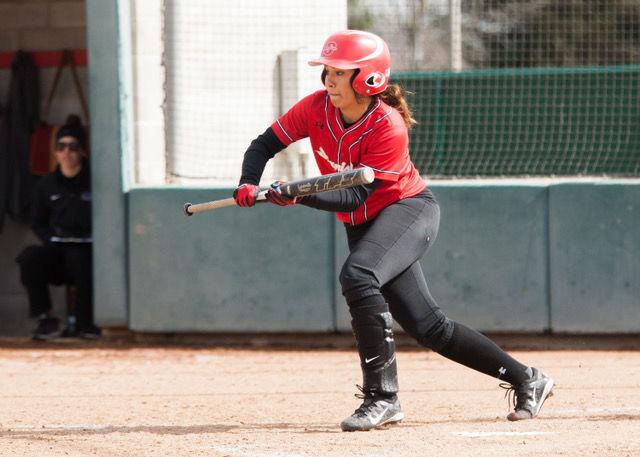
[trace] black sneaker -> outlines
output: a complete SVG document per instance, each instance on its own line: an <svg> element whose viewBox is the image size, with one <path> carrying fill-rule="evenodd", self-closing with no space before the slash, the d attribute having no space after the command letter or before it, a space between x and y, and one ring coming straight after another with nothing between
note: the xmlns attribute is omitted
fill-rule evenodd
<svg viewBox="0 0 640 457"><path fill-rule="evenodd" d="M58 330L59 326L59 322L57 318L50 317L39 318L37 327L32 337L35 340L46 340L54 338L58 336L59 334Z"/></svg>
<svg viewBox="0 0 640 457"><path fill-rule="evenodd" d="M79 337L87 339L98 339L101 335L101 329L93 324L89 324L81 327L79 331Z"/></svg>
<svg viewBox="0 0 640 457"><path fill-rule="evenodd" d="M386 424L395 423L401 421L404 417L398 397L395 395L390 398L381 396L374 393L365 393L355 395L359 398L364 398L362 405L349 417L342 421L341 428L344 431L366 431ZM363 389L358 386L361 391Z"/></svg>
<svg viewBox="0 0 640 457"><path fill-rule="evenodd" d="M62 339L63 338L75 338L79 337L79 334L78 329L76 324L76 320L74 316L69 316L67 320L67 325L63 330L61 334Z"/></svg>
<svg viewBox="0 0 640 457"><path fill-rule="evenodd" d="M508 384L501 386L507 389L506 396L512 392L514 393L512 402L514 406L514 411L507 416L508 421L515 421L531 419L537 416L547 398L553 395L554 380L541 372L537 369L532 367L531 372L532 374L529 380L517 386L513 386Z"/></svg>
<svg viewBox="0 0 640 457"><path fill-rule="evenodd" d="M77 338L79 337L79 333L76 326L74 325L69 325L63 329L60 336L63 338Z"/></svg>

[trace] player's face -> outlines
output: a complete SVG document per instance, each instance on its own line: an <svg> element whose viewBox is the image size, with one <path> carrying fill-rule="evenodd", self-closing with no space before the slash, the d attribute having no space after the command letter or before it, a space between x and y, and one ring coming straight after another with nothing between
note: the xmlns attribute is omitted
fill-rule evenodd
<svg viewBox="0 0 640 457"><path fill-rule="evenodd" d="M75 168L79 166L82 160L83 150L77 139L71 136L64 136L57 141L55 147L56 155L56 159L59 164L64 167Z"/></svg>
<svg viewBox="0 0 640 457"><path fill-rule="evenodd" d="M325 66L326 75L324 82L325 87L329 95L331 103L337 108L343 110L347 109L357 104L356 94L351 85L351 78L355 70L344 70L329 66Z"/></svg>

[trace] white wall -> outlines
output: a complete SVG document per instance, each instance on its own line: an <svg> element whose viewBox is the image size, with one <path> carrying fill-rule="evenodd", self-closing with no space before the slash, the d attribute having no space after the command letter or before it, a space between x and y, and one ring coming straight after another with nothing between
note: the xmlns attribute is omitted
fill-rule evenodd
<svg viewBox="0 0 640 457"><path fill-rule="evenodd" d="M132 132L132 143L135 149L134 170L130 174L136 185L164 184L166 171L165 150L165 127L164 108L165 94L164 90L165 80L163 29L164 20L161 0L131 0L130 15L132 52L134 104L133 108L134 116Z"/></svg>
<svg viewBox="0 0 640 457"><path fill-rule="evenodd" d="M134 0L134 40L136 122L135 126L138 151L138 184L159 184L165 180L161 172L162 143L166 143L170 181L230 185L237 183L243 154L251 140L264 131L279 114L282 108L280 81L297 87L301 80L312 81L302 89L320 88L319 69L300 68L298 74L279 76L279 56L286 51L298 50L301 56L318 55L326 37L332 32L346 28L347 18L346 0L328 0L324 2L311 2L295 0L243 0L221 3L205 0L166 1L163 26L159 0ZM164 49L158 42L158 36L165 36ZM164 104L163 122L160 107ZM163 82L167 92L161 93Z"/></svg>

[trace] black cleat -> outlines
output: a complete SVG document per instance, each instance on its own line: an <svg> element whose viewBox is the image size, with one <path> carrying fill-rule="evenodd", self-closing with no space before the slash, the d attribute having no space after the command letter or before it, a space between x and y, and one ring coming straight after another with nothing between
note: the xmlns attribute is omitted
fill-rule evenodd
<svg viewBox="0 0 640 457"><path fill-rule="evenodd" d="M386 424L395 423L401 421L404 417L398 397L395 394L392 398L384 397L373 393L370 395L355 395L360 398L364 397L364 401L360 407L350 416L341 422L341 429L344 431L366 431Z"/></svg>
<svg viewBox="0 0 640 457"><path fill-rule="evenodd" d="M540 372L538 369L531 367L532 375L529 380L517 386L509 385L503 386L507 391L507 395L513 392L514 396L512 401L514 406L514 411L508 414L507 419L513 421L532 419L537 416L545 401L549 397L553 395L552 391L554 384L554 380Z"/></svg>

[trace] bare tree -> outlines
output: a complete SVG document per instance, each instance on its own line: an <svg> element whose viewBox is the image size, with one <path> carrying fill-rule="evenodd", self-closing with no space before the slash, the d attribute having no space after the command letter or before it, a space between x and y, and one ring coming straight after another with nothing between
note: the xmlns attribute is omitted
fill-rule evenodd
<svg viewBox="0 0 640 457"><path fill-rule="evenodd" d="M464 44L466 60L476 67L596 66L634 64L640 62L640 0L467 0L463 2L465 35Z"/></svg>

